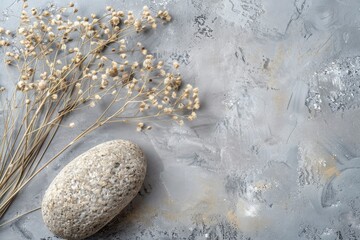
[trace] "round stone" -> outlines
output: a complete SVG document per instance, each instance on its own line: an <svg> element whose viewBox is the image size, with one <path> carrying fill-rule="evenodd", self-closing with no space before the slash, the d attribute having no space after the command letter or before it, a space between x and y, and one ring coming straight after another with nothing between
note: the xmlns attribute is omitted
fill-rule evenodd
<svg viewBox="0 0 360 240"><path fill-rule="evenodd" d="M146 172L146 160L142 151L139 146L131 142L123 140L114 140L98 145L77 157L64 167L52 182L46 191L42 203L42 213L43 219L48 228L57 236L67 239L83 239L97 232L116 216L136 196L142 185Z"/></svg>

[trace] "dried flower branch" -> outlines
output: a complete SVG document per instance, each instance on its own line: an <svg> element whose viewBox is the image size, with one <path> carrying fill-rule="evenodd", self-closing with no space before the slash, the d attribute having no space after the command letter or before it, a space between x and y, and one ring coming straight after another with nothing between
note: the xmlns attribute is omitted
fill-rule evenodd
<svg viewBox="0 0 360 240"><path fill-rule="evenodd" d="M110 6L106 7L106 12L101 18L92 13L90 17L74 16L78 11L73 3L66 7L52 11L33 8L29 9L28 4L24 0L20 25L15 34L0 27L0 46L6 49L5 63L19 70L19 78L16 84L16 90L8 104L8 110L4 119L4 130L0 143L0 220L19 191L43 169L73 144L102 125L115 122L137 122L136 131L142 131L152 129L145 122L155 118L169 117L181 125L187 120L195 120L197 111L200 107L199 90L190 85L182 86L182 79L178 71L179 65L176 61L168 72L164 66L164 62L157 60L140 42L131 47L126 37L158 26L156 18L163 22L168 22L172 19L167 11L160 11L156 17L151 14L148 7L144 7L141 17L137 18L131 11L125 13ZM81 109L90 110L101 102L106 106L94 122L71 141L52 158L41 165L44 155L51 144L65 116L72 115ZM69 128L75 127L75 123L70 123Z"/></svg>

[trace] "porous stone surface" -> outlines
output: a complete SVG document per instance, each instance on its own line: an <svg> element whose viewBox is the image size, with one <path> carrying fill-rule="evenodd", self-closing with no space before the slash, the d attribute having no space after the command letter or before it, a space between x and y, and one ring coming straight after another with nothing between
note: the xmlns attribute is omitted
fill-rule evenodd
<svg viewBox="0 0 360 240"><path fill-rule="evenodd" d="M63 168L50 185L46 191L42 203L42 214L44 222L51 231L58 236L67 239L82 239L95 233L108 223L112 219L136 196L143 182L146 172L146 160L142 151L139 146L131 142L123 140L114 140L98 145L77 157Z"/></svg>

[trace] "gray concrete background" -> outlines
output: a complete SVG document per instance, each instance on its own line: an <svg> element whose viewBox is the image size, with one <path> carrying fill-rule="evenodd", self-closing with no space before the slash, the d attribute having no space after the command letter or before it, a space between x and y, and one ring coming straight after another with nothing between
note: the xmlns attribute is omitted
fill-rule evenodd
<svg viewBox="0 0 360 240"><path fill-rule="evenodd" d="M51 165L20 194L10 211L8 216L38 207L45 190L58 171L70 160L91 147L110 139L123 138L136 142L144 149L149 161L149 171L141 193L122 214L91 239L330 239L360 239L360 153L359 149L360 123L360 72L359 44L360 30L360 1L353 0L219 0L101 1L79 0L77 4L82 13L100 12L107 4L138 12L145 4L155 11L164 7L169 9L174 18L173 22L144 37L144 44L166 61L179 60L184 79L200 87L203 105L198 121L181 128L167 123L154 123L155 129L146 133L136 133L127 126L112 125L105 127L83 140ZM39 210L0 230L0 239L58 239L45 228ZM8 0L2 0L3 24L15 26L18 4ZM49 153L49 157L75 133L63 131ZM30 5L46 7L47 1L29 1ZM2 84L8 73L4 70L0 75ZM68 2L57 0L53 3L61 6ZM85 120L78 117L76 122Z"/></svg>

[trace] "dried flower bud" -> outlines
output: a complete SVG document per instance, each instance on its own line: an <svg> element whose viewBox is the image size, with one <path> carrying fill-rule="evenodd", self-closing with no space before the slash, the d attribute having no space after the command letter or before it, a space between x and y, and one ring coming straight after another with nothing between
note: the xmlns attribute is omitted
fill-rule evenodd
<svg viewBox="0 0 360 240"><path fill-rule="evenodd" d="M23 27L22 27L18 29L18 31L21 35L22 34L25 32L25 28Z"/></svg>
<svg viewBox="0 0 360 240"><path fill-rule="evenodd" d="M137 128L136 129L137 131L141 131L143 128L144 127L144 123L141 122L137 124Z"/></svg>
<svg viewBox="0 0 360 240"><path fill-rule="evenodd" d="M109 72L109 76L114 77L118 75L118 71L117 67L114 67L110 69Z"/></svg>
<svg viewBox="0 0 360 240"><path fill-rule="evenodd" d="M47 85L47 84L45 80L40 80L38 84L38 89L41 90L41 91L46 89Z"/></svg>
<svg viewBox="0 0 360 240"><path fill-rule="evenodd" d="M195 120L197 117L196 113L194 112L193 112L188 116L188 120L191 121Z"/></svg>
<svg viewBox="0 0 360 240"><path fill-rule="evenodd" d="M110 21L110 22L112 26L116 26L120 24L120 18L116 16L113 16Z"/></svg>
<svg viewBox="0 0 360 240"><path fill-rule="evenodd" d="M173 67L176 69L180 68L179 67L179 63L176 61L173 62Z"/></svg>
<svg viewBox="0 0 360 240"><path fill-rule="evenodd" d="M51 97L52 100L57 100L58 99L58 95L56 94L52 94Z"/></svg>

